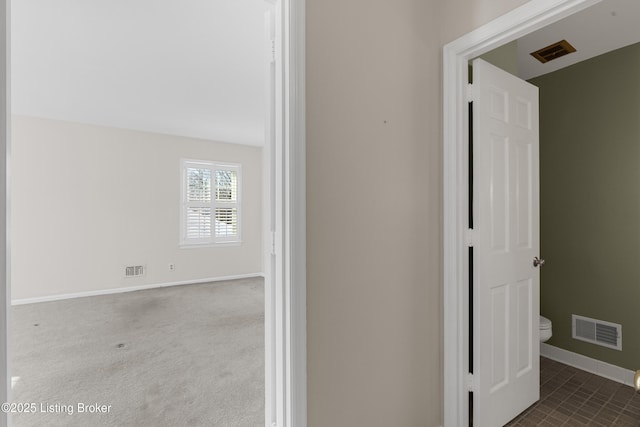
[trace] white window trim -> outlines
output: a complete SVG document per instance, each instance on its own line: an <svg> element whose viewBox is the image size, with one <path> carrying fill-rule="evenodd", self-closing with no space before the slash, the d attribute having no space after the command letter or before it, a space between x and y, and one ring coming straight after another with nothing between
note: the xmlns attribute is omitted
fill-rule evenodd
<svg viewBox="0 0 640 427"><path fill-rule="evenodd" d="M242 243L242 164L214 161L187 159L182 159L180 163L181 184L180 197L180 233L179 248L194 248L228 246L236 246ZM212 235L210 238L196 239L188 239L186 236L186 218L185 214L187 178L186 173L187 168L193 166L206 168L210 168L212 172L212 180L216 170L233 170L237 172L237 197L234 206L237 210L237 226L238 232L236 236L226 237L219 237L215 236L215 211L217 207L224 206L215 200L214 191L216 189L212 188L211 206L212 224Z"/></svg>

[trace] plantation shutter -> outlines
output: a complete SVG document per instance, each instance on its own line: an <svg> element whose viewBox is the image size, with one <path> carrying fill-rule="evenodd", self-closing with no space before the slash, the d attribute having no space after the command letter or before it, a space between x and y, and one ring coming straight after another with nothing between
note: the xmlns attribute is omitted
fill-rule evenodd
<svg viewBox="0 0 640 427"><path fill-rule="evenodd" d="M216 169L215 174L216 189L215 226L215 237L223 239L228 238L234 238L238 236L238 171L233 169Z"/></svg>
<svg viewBox="0 0 640 427"><path fill-rule="evenodd" d="M210 167L193 165L186 167L186 200L185 205L186 211L184 216L186 229L186 233L185 238L191 240L195 239L200 240L210 239L211 235L211 231L212 171Z"/></svg>
<svg viewBox="0 0 640 427"><path fill-rule="evenodd" d="M211 162L183 161L183 181L182 244L210 244L240 241L240 166L219 164Z"/></svg>

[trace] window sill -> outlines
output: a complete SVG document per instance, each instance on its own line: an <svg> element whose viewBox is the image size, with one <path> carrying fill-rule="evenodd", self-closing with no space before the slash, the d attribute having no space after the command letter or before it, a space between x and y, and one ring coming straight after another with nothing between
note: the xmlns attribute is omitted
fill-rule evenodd
<svg viewBox="0 0 640 427"><path fill-rule="evenodd" d="M231 242L208 243L180 243L179 246L180 249L188 249L209 248L218 248L225 247L240 246L242 243L242 241L229 241Z"/></svg>

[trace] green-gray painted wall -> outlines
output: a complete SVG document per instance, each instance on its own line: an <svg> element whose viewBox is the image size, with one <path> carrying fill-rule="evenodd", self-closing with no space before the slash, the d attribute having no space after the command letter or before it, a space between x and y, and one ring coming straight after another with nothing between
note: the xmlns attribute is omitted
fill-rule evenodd
<svg viewBox="0 0 640 427"><path fill-rule="evenodd" d="M635 44L531 80L540 90L540 147L541 255L547 261L541 273L541 314L552 320L554 335L549 344L629 369L640 369L640 44ZM571 313L622 324L623 350L618 351L571 339Z"/></svg>
<svg viewBox="0 0 640 427"><path fill-rule="evenodd" d="M511 42L501 46L480 56L483 59L489 63L510 73L517 76L518 74L518 63L517 40Z"/></svg>

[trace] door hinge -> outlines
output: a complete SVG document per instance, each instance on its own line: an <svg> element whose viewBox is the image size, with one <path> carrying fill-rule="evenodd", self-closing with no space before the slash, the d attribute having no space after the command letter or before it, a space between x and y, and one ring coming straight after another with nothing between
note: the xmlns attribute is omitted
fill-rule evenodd
<svg viewBox="0 0 640 427"><path fill-rule="evenodd" d="M271 234L271 255L275 255L276 253L276 240L275 231L272 231Z"/></svg>
<svg viewBox="0 0 640 427"><path fill-rule="evenodd" d="M271 42L271 61L272 63L276 61L276 44L274 39L272 39Z"/></svg>
<svg viewBox="0 0 640 427"><path fill-rule="evenodd" d="M473 247L475 242L475 234L473 229L468 229L466 235L466 243L468 247Z"/></svg>
<svg viewBox="0 0 640 427"><path fill-rule="evenodd" d="M475 386L475 379L473 374L471 373L467 373L467 385L468 391L474 392L476 387Z"/></svg>
<svg viewBox="0 0 640 427"><path fill-rule="evenodd" d="M474 101L474 97L473 84L469 83L467 86L466 92L467 98L467 102L469 102L469 103Z"/></svg>

